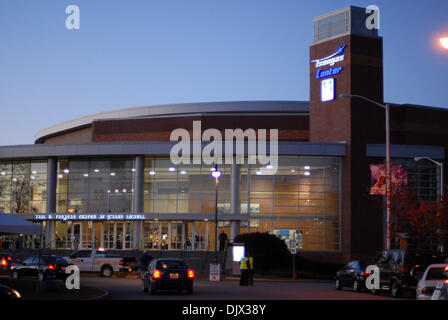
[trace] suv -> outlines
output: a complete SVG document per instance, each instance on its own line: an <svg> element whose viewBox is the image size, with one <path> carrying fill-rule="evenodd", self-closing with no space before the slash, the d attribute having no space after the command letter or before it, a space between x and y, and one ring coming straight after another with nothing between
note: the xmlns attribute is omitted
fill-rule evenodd
<svg viewBox="0 0 448 320"><path fill-rule="evenodd" d="M430 251L416 250L388 250L381 253L375 264L380 270L380 291L390 290L392 296L399 297L405 292L409 292L415 294L418 281L417 278L418 273L421 273L428 265L436 263L440 263L444 261L444 257L443 253ZM375 289L371 289L373 294L377 294L379 290Z"/></svg>

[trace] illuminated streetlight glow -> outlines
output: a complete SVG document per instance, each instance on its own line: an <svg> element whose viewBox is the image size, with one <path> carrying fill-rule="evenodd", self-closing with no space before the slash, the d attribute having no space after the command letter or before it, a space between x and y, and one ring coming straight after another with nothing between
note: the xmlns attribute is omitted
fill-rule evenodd
<svg viewBox="0 0 448 320"><path fill-rule="evenodd" d="M443 37L445 38L440 38L440 42L442 46L446 49L448 49L448 37Z"/></svg>
<svg viewBox="0 0 448 320"><path fill-rule="evenodd" d="M212 172L211 175L213 178L217 179L221 177L222 173L221 171L216 170Z"/></svg>

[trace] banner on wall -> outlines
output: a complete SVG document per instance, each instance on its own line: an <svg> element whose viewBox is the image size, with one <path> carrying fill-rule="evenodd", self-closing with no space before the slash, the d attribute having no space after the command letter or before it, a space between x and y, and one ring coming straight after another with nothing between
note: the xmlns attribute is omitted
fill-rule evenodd
<svg viewBox="0 0 448 320"><path fill-rule="evenodd" d="M374 165L370 165L371 175L371 182L370 195L379 195L386 196L386 182L387 184L386 166L383 164L378 164ZM392 182L392 193L395 193L403 187L407 185L407 167L400 165L393 165L391 170Z"/></svg>

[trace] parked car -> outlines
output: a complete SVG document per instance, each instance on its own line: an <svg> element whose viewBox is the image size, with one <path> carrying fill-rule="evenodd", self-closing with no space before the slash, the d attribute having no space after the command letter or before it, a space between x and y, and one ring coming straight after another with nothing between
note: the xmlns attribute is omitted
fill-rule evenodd
<svg viewBox="0 0 448 320"><path fill-rule="evenodd" d="M391 295L395 297L399 297L406 292L415 295L418 281L417 277L419 272L431 264L443 262L445 257L442 253L429 251L417 250L390 250L388 251L383 251L379 258L375 264L379 269L380 273L380 289L371 289L372 293L376 294L383 291L390 291Z"/></svg>
<svg viewBox="0 0 448 320"><path fill-rule="evenodd" d="M448 264L444 263L445 264L433 264L427 267L421 278L418 283L416 293L416 298L419 300L431 300L437 285L443 283L444 283L444 287L441 293L440 299L447 300L448 298L447 294L448 278Z"/></svg>
<svg viewBox="0 0 448 320"><path fill-rule="evenodd" d="M36 255L26 258L22 264L16 264L11 271L11 275L13 279L28 278L38 278L39 280L56 279L62 279L64 280L70 275L65 273L66 267L72 264L62 257L57 256L53 255L41 255L39 263L39 256Z"/></svg>
<svg viewBox="0 0 448 320"><path fill-rule="evenodd" d="M99 272L102 277L111 277L114 272L127 272L132 271L132 268L135 264L136 258L125 258L118 255L109 254L108 252L103 249L83 249L73 252L69 257L65 257L66 259L77 266L81 272Z"/></svg>
<svg viewBox="0 0 448 320"><path fill-rule="evenodd" d="M0 253L0 272L9 274L13 266L18 263L21 263L21 260L8 253Z"/></svg>
<svg viewBox="0 0 448 320"><path fill-rule="evenodd" d="M153 259L147 270L141 274L142 283L144 292L150 292L151 294L155 294L160 290L176 290L180 293L183 289L189 294L193 294L193 283L195 275L194 271L188 268L187 264L182 259L170 259L165 258L161 259Z"/></svg>
<svg viewBox="0 0 448 320"><path fill-rule="evenodd" d="M6 301L17 300L21 300L22 298L19 292L18 291L14 289L4 285L0 285L0 301Z"/></svg>
<svg viewBox="0 0 448 320"><path fill-rule="evenodd" d="M336 274L335 281L336 289L340 290L344 287L349 287L353 289L353 291L358 292L365 289L365 280L370 274L366 273L366 269L369 264L364 261L355 260L350 262L340 270Z"/></svg>

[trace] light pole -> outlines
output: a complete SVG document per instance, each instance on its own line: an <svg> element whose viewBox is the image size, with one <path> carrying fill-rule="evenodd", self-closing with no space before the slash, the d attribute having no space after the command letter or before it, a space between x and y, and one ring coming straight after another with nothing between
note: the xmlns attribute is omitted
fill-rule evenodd
<svg viewBox="0 0 448 320"><path fill-rule="evenodd" d="M222 172L217 170L217 164L211 174L212 177L215 178L215 227L214 256L214 261L216 265L218 262L217 244L218 238L218 190L219 178L221 177L222 173Z"/></svg>
<svg viewBox="0 0 448 320"><path fill-rule="evenodd" d="M390 221L391 199L391 189L392 183L391 179L391 175L390 146L390 107L388 103L384 105L372 100L365 97L359 95L345 94L340 94L340 98L358 98L379 106L385 110L386 142L386 196L387 200L386 209L386 250L390 250Z"/></svg>
<svg viewBox="0 0 448 320"><path fill-rule="evenodd" d="M440 167L441 180L440 181L440 197L443 197L444 191L444 177L443 164L442 162L438 162L428 157L415 157L414 160L418 162L419 161L425 159L430 161L434 163Z"/></svg>
<svg viewBox="0 0 448 320"><path fill-rule="evenodd" d="M444 49L448 49L448 37L442 37L441 39L440 37L440 42L442 46Z"/></svg>

